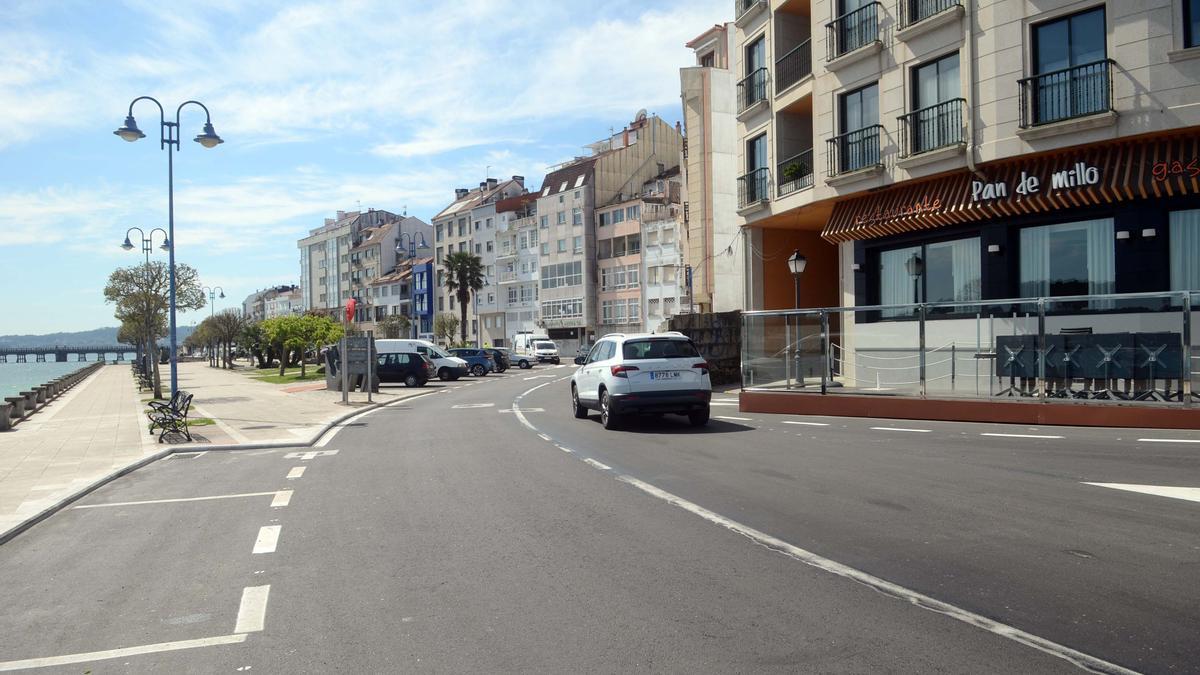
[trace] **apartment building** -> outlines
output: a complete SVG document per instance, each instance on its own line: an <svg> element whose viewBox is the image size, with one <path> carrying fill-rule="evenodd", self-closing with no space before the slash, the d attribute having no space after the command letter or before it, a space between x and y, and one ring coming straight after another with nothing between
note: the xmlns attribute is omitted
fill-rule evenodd
<svg viewBox="0 0 1200 675"><path fill-rule="evenodd" d="M243 317L252 321L259 321L270 318L302 313L300 292L298 287L294 285L279 285L257 290L246 297L242 304L242 313Z"/></svg>
<svg viewBox="0 0 1200 675"><path fill-rule="evenodd" d="M694 297L696 290L696 265L688 262L687 254L690 249L689 232L681 204L687 198L682 189L683 184L679 169L674 169L646 184L643 191L643 203L641 207L642 287L644 330L659 331L667 329L671 318L679 314L696 312L711 308L701 308ZM723 290L724 280L717 285L717 290Z"/></svg>
<svg viewBox="0 0 1200 675"><path fill-rule="evenodd" d="M499 201L496 205L497 222L495 262L499 305L503 310L500 327L484 325L485 334L494 346L508 346L517 333L538 331L538 310L540 239L540 229L536 211L537 193L529 193Z"/></svg>
<svg viewBox="0 0 1200 675"><path fill-rule="evenodd" d="M298 242L300 253L300 284L303 311L315 311L334 316L340 316L341 309L351 296L351 272L350 251L358 244L362 242L362 230L400 221L401 216L382 210L369 209L365 212L356 211L350 212L338 211L335 218L326 218L323 226L310 231L309 235Z"/></svg>
<svg viewBox="0 0 1200 675"><path fill-rule="evenodd" d="M411 323L409 333L403 337L432 336L433 302L433 257L426 256L415 258L405 257L399 260L395 269L371 282L371 294L374 299L371 319L374 324L386 317L397 315L407 317ZM377 329L377 325L359 327Z"/></svg>
<svg viewBox="0 0 1200 675"><path fill-rule="evenodd" d="M524 176L514 176L508 180L488 178L476 188L460 188L455 190L455 200L432 219L434 234L435 285L436 313L449 312L462 318L455 294L445 288L446 273L443 265L447 254L460 251L474 253L478 242L481 258L486 251L487 242L495 242L495 204L499 201L525 193ZM479 337L479 319L473 301L467 307L468 336ZM494 296L497 288L493 279L488 279L491 292ZM494 274L494 250L491 262ZM493 304L491 314L497 313ZM487 291L482 291L485 300Z"/></svg>
<svg viewBox="0 0 1200 675"><path fill-rule="evenodd" d="M735 43L736 32L733 22L714 26L686 44L695 54L695 65L680 70L684 130L683 181L687 196L683 210L687 227L679 238L687 242L686 258L692 266L695 311L733 311L745 308L745 247L737 218L737 149L739 145L736 106L736 75L740 70L740 52Z"/></svg>

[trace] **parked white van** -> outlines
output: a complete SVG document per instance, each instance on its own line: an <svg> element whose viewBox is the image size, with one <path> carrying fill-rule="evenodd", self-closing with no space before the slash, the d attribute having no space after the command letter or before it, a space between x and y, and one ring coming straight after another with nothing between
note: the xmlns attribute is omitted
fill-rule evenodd
<svg viewBox="0 0 1200 675"><path fill-rule="evenodd" d="M376 352L380 354L391 353L421 353L434 363L438 378L443 381L456 380L468 374L468 365L465 360L451 355L429 341L412 339L375 339Z"/></svg>

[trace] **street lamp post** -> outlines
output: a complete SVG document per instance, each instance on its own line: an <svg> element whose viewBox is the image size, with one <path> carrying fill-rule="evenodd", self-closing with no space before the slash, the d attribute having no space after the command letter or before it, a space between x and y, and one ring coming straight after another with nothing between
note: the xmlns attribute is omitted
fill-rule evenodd
<svg viewBox="0 0 1200 675"><path fill-rule="evenodd" d="M475 325L476 347L478 350L482 345L481 339L482 327L482 322L479 315L478 308L478 291L474 291L474 311L476 324ZM489 277L483 276L484 287L488 287L491 285Z"/></svg>
<svg viewBox="0 0 1200 675"><path fill-rule="evenodd" d="M208 108L198 101L188 100L178 106L174 122L167 120L165 110L157 98L142 96L132 100L129 105L128 112L124 125L112 133L128 142L134 142L146 136L139 128L132 114L134 105L142 100L152 101L160 110L160 148L168 151L168 227L167 236L169 260L169 327L171 390L173 396L178 390L178 369L176 327L175 239L174 228L173 171L173 151L180 151L179 125L181 110L190 103L204 109L206 119L202 133L192 139L206 148L213 148L224 142L214 130Z"/></svg>
<svg viewBox="0 0 1200 675"><path fill-rule="evenodd" d="M905 263L906 270L913 280L913 304L921 303L920 290L920 279L923 274L924 268L924 264L922 259L918 254L914 253Z"/></svg>
<svg viewBox="0 0 1200 675"><path fill-rule="evenodd" d="M415 280L413 272L413 267L418 250L428 250L429 246L422 233L408 233L400 232L397 238L395 251L397 255L403 258L410 272L409 285L409 304L410 328L415 339L419 333L415 308ZM407 239L407 246L404 244Z"/></svg>
<svg viewBox="0 0 1200 675"><path fill-rule="evenodd" d="M139 232L139 237L145 258L145 275L147 287L145 292L149 293L150 273L150 256L153 246L153 239L156 232L163 234L163 241L160 246L161 250L168 251L172 245L167 232L161 228L153 228L148 235L139 227L130 227L127 232L121 248L127 251L133 250L135 246L130 239L130 234L135 231ZM153 340L153 317L148 314L146 318L147 340L146 346L148 351ZM153 355L156 363L158 355Z"/></svg>
<svg viewBox="0 0 1200 675"><path fill-rule="evenodd" d="M202 293L207 293L209 298L210 312L210 318L215 315L215 301L218 297L217 293L219 292L219 298L224 300L225 296L222 287L218 286L214 288L212 287L202 286ZM216 365L215 360L217 350L216 346L210 343L210 365Z"/></svg>
<svg viewBox="0 0 1200 675"><path fill-rule="evenodd" d="M807 259L797 248L787 260L787 264L794 280L794 304L796 308L800 308L800 278L806 267ZM797 333L795 359L796 378L798 387L806 387L803 373L800 317L797 316Z"/></svg>

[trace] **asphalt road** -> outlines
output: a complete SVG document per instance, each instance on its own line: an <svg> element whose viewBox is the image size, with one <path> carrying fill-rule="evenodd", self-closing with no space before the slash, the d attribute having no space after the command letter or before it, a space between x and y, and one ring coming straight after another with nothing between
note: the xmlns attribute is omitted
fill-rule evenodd
<svg viewBox="0 0 1200 675"><path fill-rule="evenodd" d="M1200 441L1200 434L1017 428L751 415L721 404L710 428L698 432L675 418L639 421L619 433L569 415L565 368L541 368L429 388L429 393L351 421L321 447L186 455L164 460L108 485L1 547L0 670L36 666L36 672L630 672L1077 672L1080 659L1148 672L1200 671L1200 543L1196 502L1093 486L1084 482L1200 486L1200 445L1137 442L1147 436ZM1062 438L995 437L986 432Z"/></svg>

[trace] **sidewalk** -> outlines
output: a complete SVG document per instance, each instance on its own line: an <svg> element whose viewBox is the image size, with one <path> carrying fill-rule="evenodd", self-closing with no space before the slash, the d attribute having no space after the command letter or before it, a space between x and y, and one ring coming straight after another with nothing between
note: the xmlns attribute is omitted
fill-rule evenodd
<svg viewBox="0 0 1200 675"><path fill-rule="evenodd" d="M0 433L0 534L121 468L169 447L148 433L144 409L151 392L138 392L128 365L113 365L100 368L95 374L8 432ZM340 405L341 393L325 390L323 380L282 386L258 381L243 373L208 367L206 362L179 363L179 387L194 394L191 418L212 418L217 424L190 427L195 442L185 446L202 451L206 446L254 443L307 443L328 424L358 407L366 406L366 393L351 392L351 406ZM372 397L375 403L388 402L429 391L390 387Z"/></svg>

